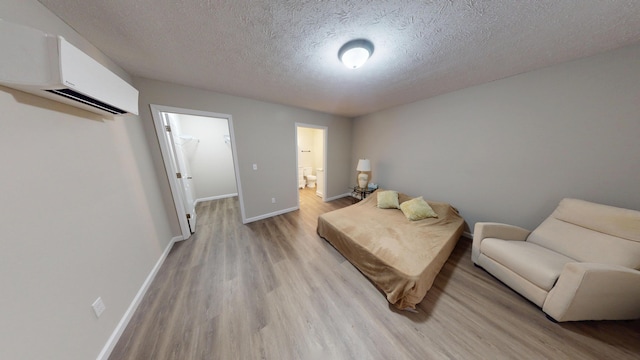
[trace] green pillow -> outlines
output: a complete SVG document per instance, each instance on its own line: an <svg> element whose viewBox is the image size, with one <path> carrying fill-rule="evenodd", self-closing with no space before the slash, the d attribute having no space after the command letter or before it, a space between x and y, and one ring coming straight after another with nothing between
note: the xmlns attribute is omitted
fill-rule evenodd
<svg viewBox="0 0 640 360"><path fill-rule="evenodd" d="M378 208L385 209L398 209L399 207L398 192L394 191L378 191L377 194L377 204Z"/></svg>
<svg viewBox="0 0 640 360"><path fill-rule="evenodd" d="M411 200L403 202L400 206L401 210L408 219L412 221L425 219L431 217L437 218L439 216L437 214L421 196Z"/></svg>

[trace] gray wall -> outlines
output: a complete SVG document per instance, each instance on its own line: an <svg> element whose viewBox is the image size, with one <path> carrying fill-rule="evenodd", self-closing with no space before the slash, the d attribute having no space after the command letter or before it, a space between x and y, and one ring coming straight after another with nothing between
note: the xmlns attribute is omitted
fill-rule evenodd
<svg viewBox="0 0 640 360"><path fill-rule="evenodd" d="M0 359L95 359L98 355L173 236L179 234L168 226L168 216L162 202L160 186L140 119L134 115L107 121L97 115L63 104L0 86L0 108L2 112L0 123L0 164L5 173L1 178L0 224L3 248L0 254L0 282L2 290L0 312ZM65 36L70 42L94 56L121 75L126 74L116 67L74 31L35 0L0 1L0 16L5 20L28 25ZM107 309L98 320L93 313L91 304L100 295Z"/></svg>
<svg viewBox="0 0 640 360"><path fill-rule="evenodd" d="M441 96L365 116L354 120L352 163L354 169L358 158L367 157L372 161L373 175L381 187L397 189L408 194L451 203L459 209L472 229L476 221L497 221L532 228L538 225L555 207L563 197L574 197L621 207L640 210L640 47L633 46L446 94Z"/></svg>
<svg viewBox="0 0 640 360"><path fill-rule="evenodd" d="M235 136L241 187L246 216L250 220L298 207L295 131L295 123L298 122L328 127L328 156L326 168L328 183L327 198L345 194L352 174L349 155L351 151L351 133L352 121L346 118L287 106L202 90L144 78L134 78L134 84L141 91L140 104L140 111L153 152L154 163L157 171L164 171L162 160L148 104L163 105L232 115ZM165 196L164 202L167 207L173 206L168 180L164 180L162 184ZM176 216L171 223L174 234L180 234ZM251 170L254 163L258 165L258 171ZM275 197L275 205L270 201Z"/></svg>

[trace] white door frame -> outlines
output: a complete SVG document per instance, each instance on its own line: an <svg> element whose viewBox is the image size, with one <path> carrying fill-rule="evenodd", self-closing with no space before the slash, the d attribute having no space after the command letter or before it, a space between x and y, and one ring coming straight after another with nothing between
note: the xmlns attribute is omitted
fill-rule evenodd
<svg viewBox="0 0 640 360"><path fill-rule="evenodd" d="M172 113L208 117L228 119L232 150L233 161L242 219L244 224L246 221L240 177L238 163L232 116L228 114L224 114L211 112L167 106L162 105L150 104L150 107L165 167L166 173L172 193L174 204L181 230L183 240L187 239L191 236L184 206L184 200L181 194L179 184L175 175L178 171L171 160L172 153L166 136L161 113Z"/></svg>
<svg viewBox="0 0 640 360"><path fill-rule="evenodd" d="M328 180L327 172L328 174L328 159L327 155L328 143L328 127L318 125L303 123L295 122L295 135L294 139L296 148L295 150L296 156L296 167L295 171L296 181L296 186L298 183L298 168L299 164L298 143L298 127L307 128L313 128L323 130L323 167L324 171L323 172L324 190L322 194L322 198L323 202L326 202L328 185L327 178ZM300 199L299 192L300 191L296 190L297 200L297 207L300 208Z"/></svg>

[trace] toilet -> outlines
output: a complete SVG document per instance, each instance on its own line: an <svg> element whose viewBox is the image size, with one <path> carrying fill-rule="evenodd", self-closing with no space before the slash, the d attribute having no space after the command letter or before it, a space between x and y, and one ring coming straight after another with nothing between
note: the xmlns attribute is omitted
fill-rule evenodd
<svg viewBox="0 0 640 360"><path fill-rule="evenodd" d="M315 175L311 175L313 174L312 169L312 167L304 167L303 170L303 174L306 181L306 187L311 188L315 188L316 186L316 182L317 178Z"/></svg>

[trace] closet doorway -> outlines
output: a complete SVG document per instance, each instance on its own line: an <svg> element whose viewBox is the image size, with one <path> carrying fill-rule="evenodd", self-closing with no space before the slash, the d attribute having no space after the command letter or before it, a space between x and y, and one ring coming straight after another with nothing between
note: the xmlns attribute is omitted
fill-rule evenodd
<svg viewBox="0 0 640 360"><path fill-rule="evenodd" d="M235 196L239 196L243 222L245 217L239 178L232 119L230 115L156 105L150 105L151 111L166 170L183 239L189 238L196 230L197 217L196 204L200 202Z"/></svg>
<svg viewBox="0 0 640 360"><path fill-rule="evenodd" d="M313 193L323 201L326 201L327 177L327 139L328 127L301 123L296 123L296 137L295 141L296 145L296 154L298 197L298 206L300 206L300 192Z"/></svg>

